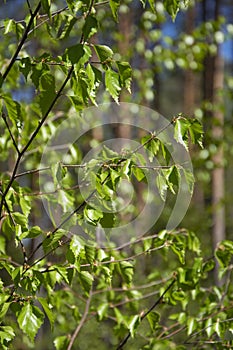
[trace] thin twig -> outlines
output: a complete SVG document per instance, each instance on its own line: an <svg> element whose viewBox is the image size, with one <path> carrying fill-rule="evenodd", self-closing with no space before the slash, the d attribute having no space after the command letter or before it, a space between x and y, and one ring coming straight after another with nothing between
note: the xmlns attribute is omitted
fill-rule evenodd
<svg viewBox="0 0 233 350"><path fill-rule="evenodd" d="M36 169L29 170L24 172L15 174L15 178L21 177L27 175L31 174L36 173L47 170L51 168L52 167L48 166L47 167Z"/></svg>
<svg viewBox="0 0 233 350"><path fill-rule="evenodd" d="M13 56L12 57L10 62L2 76L2 83L4 82L9 73L17 58L19 53L21 50L27 38L32 25L33 25L34 20L38 13L40 9L41 5L41 1L39 1L39 2L34 12L35 13L31 13L31 16L28 24L26 28L23 36Z"/></svg>
<svg viewBox="0 0 233 350"><path fill-rule="evenodd" d="M89 293L89 296L86 302L85 310L79 323L72 336L68 345L67 350L71 350L75 340L77 337L87 318L89 312L92 296L92 288Z"/></svg>
<svg viewBox="0 0 233 350"><path fill-rule="evenodd" d="M29 11L31 15L32 17L33 15L33 14L29 0L27 0L27 4Z"/></svg>
<svg viewBox="0 0 233 350"><path fill-rule="evenodd" d="M149 309L148 311L141 316L141 321L160 303L165 295L172 287L176 281L176 279L173 279L172 281L164 291L161 295ZM131 335L131 334L129 331L126 337L125 337L117 347L116 350L121 350L127 342Z"/></svg>
<svg viewBox="0 0 233 350"><path fill-rule="evenodd" d="M16 150L19 155L20 152L18 148L17 144L14 138L9 125L7 119L6 115L3 113L2 116L3 119L10 135L11 139Z"/></svg>
<svg viewBox="0 0 233 350"><path fill-rule="evenodd" d="M46 19L42 21L38 24L32 29L29 31L28 35L30 35L32 33L41 26L45 23L49 21L50 19L49 17L47 18ZM51 14L51 18L52 18L64 11L66 11L68 8L68 6L63 8L59 10L58 10ZM40 15L39 18L43 17L43 15ZM46 14L45 16L47 16Z"/></svg>

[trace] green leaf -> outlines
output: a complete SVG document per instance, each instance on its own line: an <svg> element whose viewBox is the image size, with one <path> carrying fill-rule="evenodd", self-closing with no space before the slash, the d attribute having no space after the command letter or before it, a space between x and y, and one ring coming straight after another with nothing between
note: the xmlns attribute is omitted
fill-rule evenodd
<svg viewBox="0 0 233 350"><path fill-rule="evenodd" d="M196 254L200 254L201 250L200 249L200 241L198 237L191 231L188 231L188 249L192 251L198 253Z"/></svg>
<svg viewBox="0 0 233 350"><path fill-rule="evenodd" d="M128 328L132 337L133 338L134 338L135 332L140 323L141 319L140 321L140 317L139 315L135 315L131 317L128 325Z"/></svg>
<svg viewBox="0 0 233 350"><path fill-rule="evenodd" d="M70 0L66 0L68 6L72 13L74 13L76 15L77 12L82 8L83 4L83 2L82 1Z"/></svg>
<svg viewBox="0 0 233 350"><path fill-rule="evenodd" d="M85 207L84 211L84 215L88 222L90 222L95 225L96 225L97 222L102 218L103 218L103 213L100 211L99 210L88 207Z"/></svg>
<svg viewBox="0 0 233 350"><path fill-rule="evenodd" d="M5 316L8 311L9 308L11 304L10 302L6 302L6 301L9 297L7 294L4 299L5 299L5 303L1 305L0 310L0 319L4 319Z"/></svg>
<svg viewBox="0 0 233 350"><path fill-rule="evenodd" d="M30 213L31 209L31 202L30 197L29 197L25 195L21 196L19 201L20 203L20 205L24 215L25 215L27 218Z"/></svg>
<svg viewBox="0 0 233 350"><path fill-rule="evenodd" d="M40 90L41 91L39 95L39 105L42 112L44 114L47 112L50 107L52 102L55 98L56 97L55 84L55 79L53 75L48 73L46 73L42 75L39 82Z"/></svg>
<svg viewBox="0 0 233 350"><path fill-rule="evenodd" d="M110 69L108 69L105 73L105 81L106 89L110 94L114 100L118 103L119 94L121 90L120 84L119 81L119 77L117 73Z"/></svg>
<svg viewBox="0 0 233 350"><path fill-rule="evenodd" d="M197 322L195 318L190 316L187 321L187 334L188 336L191 335L196 328L197 324Z"/></svg>
<svg viewBox="0 0 233 350"><path fill-rule="evenodd" d="M151 330L153 331L156 329L156 325L157 326L160 319L160 314L156 312L154 312L153 311L149 313L146 317L150 325Z"/></svg>
<svg viewBox="0 0 233 350"><path fill-rule="evenodd" d="M77 235L73 235L73 236L70 243L70 248L76 258L78 257L83 248L83 245L81 241Z"/></svg>
<svg viewBox="0 0 233 350"><path fill-rule="evenodd" d="M86 20L84 25L83 28L84 41L85 41L96 33L98 28L98 23L96 17L89 15Z"/></svg>
<svg viewBox="0 0 233 350"><path fill-rule="evenodd" d="M167 178L168 182L173 186L169 186L170 189L172 193L175 193L174 188L178 188L180 184L180 173L178 167L174 165L169 169Z"/></svg>
<svg viewBox="0 0 233 350"><path fill-rule="evenodd" d="M4 101L8 114L9 117L14 125L15 125L17 121L21 121L22 119L22 115L21 106L18 102L13 100L10 95L8 95L4 94L6 95L1 95L1 97Z"/></svg>
<svg viewBox="0 0 233 350"><path fill-rule="evenodd" d="M226 268L224 267L228 267L231 261L233 253L233 242L229 240L224 240L220 242L216 250L215 251L215 255L221 267Z"/></svg>
<svg viewBox="0 0 233 350"><path fill-rule="evenodd" d="M56 350L62 350L66 349L69 344L70 340L68 336L60 336L55 338L54 343Z"/></svg>
<svg viewBox="0 0 233 350"><path fill-rule="evenodd" d="M71 63L74 64L78 63L81 58L83 57L85 52L82 44L77 44L73 46L72 46L67 49L66 50L65 55L66 53L66 56Z"/></svg>
<svg viewBox="0 0 233 350"><path fill-rule="evenodd" d="M45 312L46 316L47 316L51 326L51 328L53 328L54 322L54 316L45 298L39 297L38 296L38 300L42 306Z"/></svg>
<svg viewBox="0 0 233 350"><path fill-rule="evenodd" d="M85 245L84 249L85 251L85 255L88 263L92 264L94 260L95 256L96 248L93 246L89 245Z"/></svg>
<svg viewBox="0 0 233 350"><path fill-rule="evenodd" d="M174 21L179 10L180 4L180 0L163 0L164 5L166 10L172 18L173 22Z"/></svg>
<svg viewBox="0 0 233 350"><path fill-rule="evenodd" d="M210 317L209 317L206 322L205 325L205 329L208 337L210 338L215 331L214 328L213 323L213 319Z"/></svg>
<svg viewBox="0 0 233 350"><path fill-rule="evenodd" d="M120 269L120 271L127 284L131 283L134 273L134 269L132 264L130 262L126 261L123 261L119 263Z"/></svg>
<svg viewBox="0 0 233 350"><path fill-rule="evenodd" d="M33 341L39 329L43 323L44 319L44 315L38 307L31 305L28 301L22 308L18 315L17 319L19 326L26 335Z"/></svg>
<svg viewBox="0 0 233 350"><path fill-rule="evenodd" d="M16 212L11 215L13 216L15 223L16 223L22 226L23 227L27 227L28 221L27 217L23 214L18 212Z"/></svg>
<svg viewBox="0 0 233 350"><path fill-rule="evenodd" d="M106 316L109 306L110 305L106 302L101 304L100 304L97 309L98 320L101 321L102 321L105 316Z"/></svg>
<svg viewBox="0 0 233 350"><path fill-rule="evenodd" d="M177 117L176 119L175 117L174 135L175 140L179 143L183 145L188 152L188 134L189 124L187 120L185 118L181 117Z"/></svg>
<svg viewBox="0 0 233 350"><path fill-rule="evenodd" d="M195 180L193 172L189 169L181 168L181 171L183 171L185 178L188 188L188 189L191 194L193 193L194 185Z"/></svg>
<svg viewBox="0 0 233 350"><path fill-rule="evenodd" d="M167 182L165 176L163 176L160 172L156 178L156 184L157 186L162 200L165 201L166 197L167 188L168 188Z"/></svg>
<svg viewBox="0 0 233 350"><path fill-rule="evenodd" d="M63 229L59 229L53 234L47 237L43 242L43 248L45 252L49 251L53 247L57 246L57 242L66 234L66 231Z"/></svg>
<svg viewBox="0 0 233 350"><path fill-rule="evenodd" d="M9 349L9 343L14 339L15 335L13 328L9 326L0 326L0 342L2 346L2 349L5 350Z"/></svg>
<svg viewBox="0 0 233 350"><path fill-rule="evenodd" d="M120 4L120 0L110 0L110 6L112 13L113 17L117 22L118 20L118 11Z"/></svg>
<svg viewBox="0 0 233 350"><path fill-rule="evenodd" d="M1 235L0 238L0 253L1 253L5 254L6 246L6 241L5 237Z"/></svg>
<svg viewBox="0 0 233 350"><path fill-rule="evenodd" d="M62 206L64 212L71 211L73 208L73 204L74 200L73 196L68 193L67 192L63 190L59 190L58 193L57 199L59 204Z"/></svg>
<svg viewBox="0 0 233 350"><path fill-rule="evenodd" d="M28 76L31 71L32 67L31 65L31 61L29 57L25 57L20 60L20 62L19 67L20 73L21 71L24 76L26 81Z"/></svg>
<svg viewBox="0 0 233 350"><path fill-rule="evenodd" d="M99 58L101 62L102 63L106 63L111 60L113 56L113 52L108 46L102 45L94 45L94 50L95 48L96 53Z"/></svg>
<svg viewBox="0 0 233 350"><path fill-rule="evenodd" d="M199 144L200 147L203 148L203 142L202 144L203 138L203 128L201 123L196 119L191 119L190 121L189 132L191 140L193 144Z"/></svg>
<svg viewBox="0 0 233 350"><path fill-rule="evenodd" d="M47 15L50 17L50 12L51 0L41 0L42 7Z"/></svg>
<svg viewBox="0 0 233 350"><path fill-rule="evenodd" d="M94 280L93 276L87 271L81 271L78 276L79 276L80 281L82 286L85 291L85 292L89 293L90 290L93 282Z"/></svg>
<svg viewBox="0 0 233 350"><path fill-rule="evenodd" d="M134 166L132 167L133 173L138 181L140 182L141 181L145 178L145 174L143 170L143 169L136 167L138 166Z"/></svg>
<svg viewBox="0 0 233 350"><path fill-rule="evenodd" d="M113 213L104 212L103 214L103 218L101 218L99 222L102 227L105 228L113 228L116 220L116 215Z"/></svg>
<svg viewBox="0 0 233 350"><path fill-rule="evenodd" d="M131 92L131 88L132 72L132 68L131 68L129 63L127 62L121 62L117 61L116 63L119 71L120 77L120 82L122 87L126 87L126 89L130 92Z"/></svg>
<svg viewBox="0 0 233 350"><path fill-rule="evenodd" d="M39 226L34 226L30 228L26 237L29 238L33 238L37 237L43 233L43 232Z"/></svg>
<svg viewBox="0 0 233 350"><path fill-rule="evenodd" d="M171 248L173 252L177 255L181 264L185 264L185 247L183 243L179 242L177 242L173 241L171 245Z"/></svg>

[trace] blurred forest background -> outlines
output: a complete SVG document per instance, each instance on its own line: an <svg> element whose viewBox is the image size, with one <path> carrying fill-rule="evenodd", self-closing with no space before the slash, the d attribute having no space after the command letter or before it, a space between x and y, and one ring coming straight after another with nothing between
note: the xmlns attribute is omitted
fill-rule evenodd
<svg viewBox="0 0 233 350"><path fill-rule="evenodd" d="M233 4L231 0L211 0L193 1L191 6L180 11L174 23L166 12L161 1L155 1L156 13L143 9L142 1L121 1L118 24L109 15L109 6L101 6L98 11L98 17L101 28L100 34L93 36L92 42L107 44L116 52L115 56L130 62L133 69L132 94L125 92L121 94L120 101L137 103L154 109L169 119L178 113L198 118L204 124L204 149L200 151L193 147L191 152L196 182L193 198L188 211L181 225L195 232L201 241L207 256L211 256L214 249L219 241L225 239L233 240L233 130ZM54 32L46 27L46 16L39 19L40 35L32 36L25 46L30 55L38 57L48 49L55 56L63 52L63 47L77 43L74 32L68 32L73 24L66 21L65 0L52 1ZM28 11L26 1L21 0L0 1L0 57L11 57L15 37L9 33L3 22L7 18L12 18L19 23L19 37L21 33L20 22ZM33 89L23 81L12 92L14 100L30 102L33 96ZM169 204L156 226L156 231L163 229L169 214ZM0 171L11 169L12 159L0 163ZM98 96L99 103L111 100L103 89ZM35 175L27 178L27 185L36 189ZM120 128L117 132L119 137L127 137L127 131ZM58 115L61 108L67 107L58 103L55 108ZM219 283L217 276L212 275L212 283ZM36 213L34 220L36 225L41 219ZM9 77L11 85L14 78L14 70ZM146 274L148 270L144 267L141 272ZM31 1L31 6L36 5L37 1ZM82 337L85 339L86 335L84 330ZM105 338L109 337L106 330ZM50 37L46 31L50 30Z"/></svg>

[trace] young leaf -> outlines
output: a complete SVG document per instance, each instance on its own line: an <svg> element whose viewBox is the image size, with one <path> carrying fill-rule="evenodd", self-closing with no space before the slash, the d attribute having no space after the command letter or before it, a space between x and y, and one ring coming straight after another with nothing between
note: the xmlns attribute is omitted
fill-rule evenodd
<svg viewBox="0 0 233 350"><path fill-rule="evenodd" d="M98 320L100 321L104 320L102 319L106 316L109 306L109 304L105 302L105 303L100 304L97 309Z"/></svg>
<svg viewBox="0 0 233 350"><path fill-rule="evenodd" d="M9 349L9 343L14 339L15 335L13 328L9 326L0 326L0 342L3 350L5 350Z"/></svg>
<svg viewBox="0 0 233 350"><path fill-rule="evenodd" d="M179 10L180 0L164 0L163 3L166 10L172 18L173 22L174 21Z"/></svg>
<svg viewBox="0 0 233 350"><path fill-rule="evenodd" d="M111 60L113 55L113 51L107 46L103 45L94 45L94 50L95 48L96 53L99 58L101 62L102 63L106 63L106 61L110 61Z"/></svg>
<svg viewBox="0 0 233 350"><path fill-rule="evenodd" d="M132 264L130 262L126 261L123 261L119 263L120 269L120 271L127 284L131 283L134 273L134 269Z"/></svg>
<svg viewBox="0 0 233 350"><path fill-rule="evenodd" d="M73 236L70 243L70 248L76 258L78 257L80 253L83 248L83 245L80 240L77 236L78 235L73 235Z"/></svg>
<svg viewBox="0 0 233 350"><path fill-rule="evenodd" d="M45 312L45 313L49 320L51 326L53 329L54 321L54 316L45 298L39 297L38 296L38 300L42 306Z"/></svg>
<svg viewBox="0 0 233 350"><path fill-rule="evenodd" d="M158 176L156 178L156 184L157 186L162 200L165 201L166 197L167 187L168 189L168 187L166 179L162 174L158 174Z"/></svg>
<svg viewBox="0 0 233 350"><path fill-rule="evenodd" d="M62 350L66 349L69 343L69 341L70 341L68 336L60 336L55 338L54 343L56 350Z"/></svg>
<svg viewBox="0 0 233 350"><path fill-rule="evenodd" d="M22 307L22 308L18 315L17 319L19 326L26 335L33 341L39 329L43 323L44 319L44 315L39 308L32 305L28 302Z"/></svg>
<svg viewBox="0 0 233 350"><path fill-rule="evenodd" d="M174 137L176 141L184 146L187 151L188 151L188 137L187 133L189 128L189 124L187 120L185 118L181 117L177 117L175 120L174 133Z"/></svg>
<svg viewBox="0 0 233 350"><path fill-rule="evenodd" d="M129 330L132 337L133 339L136 331L136 330L140 323L140 317L139 315L135 315L131 317L130 320L129 324L128 325Z"/></svg>
<svg viewBox="0 0 233 350"><path fill-rule="evenodd" d="M39 102L40 108L43 114L44 114L48 111L49 107L50 109L51 101L53 101L56 95L55 88L55 79L53 75L48 73L46 73L41 76L39 85L40 87L41 92L39 95Z"/></svg>
<svg viewBox="0 0 233 350"><path fill-rule="evenodd" d="M20 73L21 71L24 76L26 81L28 76L31 71L32 67L31 65L31 61L29 57L25 57L20 60L20 62L19 67Z"/></svg>
<svg viewBox="0 0 233 350"><path fill-rule="evenodd" d="M201 123L196 119L191 119L190 121L189 132L191 140L193 144L199 144L200 147L203 148L203 143L202 145L203 137L203 128Z"/></svg>
<svg viewBox="0 0 233 350"><path fill-rule="evenodd" d="M71 63L74 64L78 63L80 59L84 56L84 49L82 44L79 44L72 46L67 49L66 50L65 55L66 53L66 56Z"/></svg>
<svg viewBox="0 0 233 350"><path fill-rule="evenodd" d="M51 0L41 0L41 3L44 10L46 14L50 17L50 12Z"/></svg>
<svg viewBox="0 0 233 350"><path fill-rule="evenodd" d="M18 102L13 100L11 97L11 96L4 94L6 95L1 95L1 97L4 101L8 114L8 115L11 120L14 126L17 123L15 122L22 120L22 115L21 106Z"/></svg>
<svg viewBox="0 0 233 350"><path fill-rule="evenodd" d="M118 62L120 61L116 62L119 71L120 77L121 86L126 87L126 88L130 93L131 91L131 86L132 74L132 70L128 62Z"/></svg>
<svg viewBox="0 0 233 350"><path fill-rule="evenodd" d="M110 0L110 6L112 13L113 17L117 22L118 20L118 11L120 4L120 0Z"/></svg>
<svg viewBox="0 0 233 350"><path fill-rule="evenodd" d="M191 335L196 328L197 324L197 322L195 318L190 316L187 321L187 332L188 336Z"/></svg>
<svg viewBox="0 0 233 350"><path fill-rule="evenodd" d="M98 28L98 24L97 19L93 16L89 15L91 16L88 16L83 27L83 29L84 41L85 41L96 33Z"/></svg>
<svg viewBox="0 0 233 350"><path fill-rule="evenodd" d="M119 81L119 77L117 73L110 69L108 69L105 73L105 81L106 89L110 94L114 100L118 103L119 94L121 90L120 84Z"/></svg>
<svg viewBox="0 0 233 350"><path fill-rule="evenodd" d="M87 271L81 271L79 274L79 278L82 286L85 291L85 292L89 293L90 290L93 282L94 280L93 276Z"/></svg>
<svg viewBox="0 0 233 350"><path fill-rule="evenodd" d="M94 260L95 256L96 248L93 246L87 245L86 244L84 248L85 250L85 255L88 263L92 264Z"/></svg>
<svg viewBox="0 0 233 350"><path fill-rule="evenodd" d="M154 331L156 327L157 326L160 319L160 314L156 312L153 312L153 311L149 313L146 317L150 325L151 330Z"/></svg>

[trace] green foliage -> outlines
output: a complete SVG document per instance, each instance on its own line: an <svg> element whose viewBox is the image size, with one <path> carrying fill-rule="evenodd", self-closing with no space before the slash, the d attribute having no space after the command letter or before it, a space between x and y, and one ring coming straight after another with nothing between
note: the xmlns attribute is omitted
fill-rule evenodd
<svg viewBox="0 0 233 350"><path fill-rule="evenodd" d="M126 223L139 214L139 198L121 211L122 202L116 193L124 182L144 186L150 172L161 199L165 201L167 192L175 197L181 186L187 187L190 194L193 190L194 182L193 172L183 165L173 163L170 142L162 138L152 130L137 140L140 146L119 152L105 146L99 155L82 164L82 153L85 148L92 147L87 135L83 136L84 140L81 151L75 143L62 160L57 160L52 146L52 164L39 168L40 160L45 145L59 128L60 120L69 120L69 114L76 114L76 122L81 130L82 113L87 106L98 106L99 101L111 99L117 103L126 91L131 92L131 83L134 72L129 62L111 47L106 45L102 29L106 19L101 21L103 14L116 25L119 18L118 12L125 10L120 1L100 2L66 0L67 7L60 9L56 3L48 0L42 0L35 9L27 8L27 14L23 23L10 19L5 19L2 26L6 48L0 48L3 67L0 76L1 119L0 166L4 170L0 175L0 205L1 225L0 248L0 338L1 348L39 347L40 339L36 337L41 328L49 342L44 346L50 350L54 345L57 350L71 348L80 330L93 329L85 341L85 348L112 348L131 337L133 344L130 348L155 349L183 349L181 342L195 340L200 335L217 344L219 337L225 345L232 342L232 287L230 281L233 246L230 240L220 242L214 254L220 267L219 277L227 280L221 288L207 283L215 267L215 260L204 255L200 241L194 232L185 229L159 230L155 227L119 246L110 239L111 233L120 221ZM201 123L196 119L178 115L168 125L174 127L174 140L188 152L190 143L202 146L203 131ZM168 1L163 1L165 9L174 21L182 3L187 6L188 1ZM83 168L84 179L88 179L87 187L91 189L87 197L82 192L82 183L77 184L76 168ZM25 85L31 91L30 102L14 98L15 91ZM144 12L150 19L159 14L155 1L149 1L150 11L144 1ZM37 175L47 170L51 180L44 180L45 192L40 191ZM34 40L38 45L38 51L32 56L29 43ZM42 203L48 210L51 221L47 222ZM101 241L102 233L106 233L106 244ZM4 162L9 163L9 170L5 171ZM131 233L123 227L122 235ZM82 232L75 232L78 224ZM84 348L81 334L80 348ZM158 158L159 166L153 165ZM97 41L95 34L100 34ZM155 36L160 39L158 31Z"/></svg>

